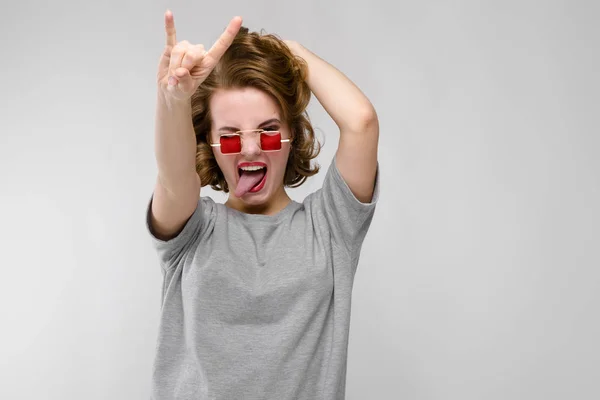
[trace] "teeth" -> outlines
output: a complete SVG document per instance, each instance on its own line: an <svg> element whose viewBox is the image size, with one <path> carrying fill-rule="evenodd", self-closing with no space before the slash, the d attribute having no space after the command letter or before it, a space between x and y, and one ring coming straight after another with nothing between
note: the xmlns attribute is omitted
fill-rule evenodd
<svg viewBox="0 0 600 400"><path fill-rule="evenodd" d="M241 169L245 171L255 171L265 168L262 166L248 166L246 167L242 167Z"/></svg>

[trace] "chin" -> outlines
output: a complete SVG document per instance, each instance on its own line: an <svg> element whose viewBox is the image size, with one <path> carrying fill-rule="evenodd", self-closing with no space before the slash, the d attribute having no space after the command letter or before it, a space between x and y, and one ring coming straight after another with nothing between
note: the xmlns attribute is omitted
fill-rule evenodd
<svg viewBox="0 0 600 400"><path fill-rule="evenodd" d="M269 172L274 172L274 169L267 172L266 178L263 184L257 191L253 192L249 191L238 198L235 194L235 188L229 190L229 198L232 204L237 204L236 208L244 210L250 213L262 213L274 206L281 200L279 194L280 189L283 189L283 174L277 174L277 173L269 175ZM232 176L233 179L237 186L238 176ZM281 181L281 188L275 183ZM228 186L232 188L233 184Z"/></svg>
<svg viewBox="0 0 600 400"><path fill-rule="evenodd" d="M239 198L242 203L253 206L257 206L262 205L268 203L270 196L264 193L248 193Z"/></svg>
<svg viewBox="0 0 600 400"><path fill-rule="evenodd" d="M240 197L241 201L249 205L259 205L268 203L269 201L273 199L273 191L271 186L268 181L265 186L259 191L254 193L249 192Z"/></svg>
<svg viewBox="0 0 600 400"><path fill-rule="evenodd" d="M240 197L236 197L231 191L230 196L235 198L237 202L244 205L248 212L253 213L260 213L264 211L264 209L269 208L275 200L275 191L272 185L272 182L266 182L263 188L259 191L254 193L250 192L245 194Z"/></svg>

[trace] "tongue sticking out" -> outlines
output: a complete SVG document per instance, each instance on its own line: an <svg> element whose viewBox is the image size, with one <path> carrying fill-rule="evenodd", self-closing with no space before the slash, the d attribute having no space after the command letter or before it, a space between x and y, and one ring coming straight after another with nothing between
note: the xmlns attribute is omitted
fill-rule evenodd
<svg viewBox="0 0 600 400"><path fill-rule="evenodd" d="M236 189L234 193L236 197L240 197L244 195L261 181L265 175L266 172L264 168L256 171L243 171L238 182Z"/></svg>

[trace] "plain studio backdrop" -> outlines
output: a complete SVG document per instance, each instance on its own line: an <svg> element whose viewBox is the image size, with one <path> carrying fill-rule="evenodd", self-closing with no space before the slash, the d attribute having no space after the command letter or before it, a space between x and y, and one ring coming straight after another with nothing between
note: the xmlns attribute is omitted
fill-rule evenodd
<svg viewBox="0 0 600 400"><path fill-rule="evenodd" d="M145 211L157 175L153 143L157 61L165 43L163 13L173 9L179 39L211 46L233 16L242 15L245 26L298 41L349 75L374 103L380 118L381 199L365 242L354 286L347 380L347 399L600 399L600 133L600 35L598 2L550 1L216 1L136 1L11 2L3 5L0 152L0 226L1 260L0 399L147 399L159 319L161 272L145 226ZM318 160L323 171L289 194L298 201L320 187L339 140L336 127L314 97L308 112L325 146ZM203 194L223 202L223 195L203 187Z"/></svg>

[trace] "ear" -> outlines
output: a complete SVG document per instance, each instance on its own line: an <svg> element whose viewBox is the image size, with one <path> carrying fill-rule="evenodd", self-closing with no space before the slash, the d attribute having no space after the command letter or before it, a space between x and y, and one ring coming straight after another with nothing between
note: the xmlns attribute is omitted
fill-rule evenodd
<svg viewBox="0 0 600 400"><path fill-rule="evenodd" d="M290 124L288 124L290 133L290 143L289 141L290 148L294 142L297 136L297 127L294 126Z"/></svg>

